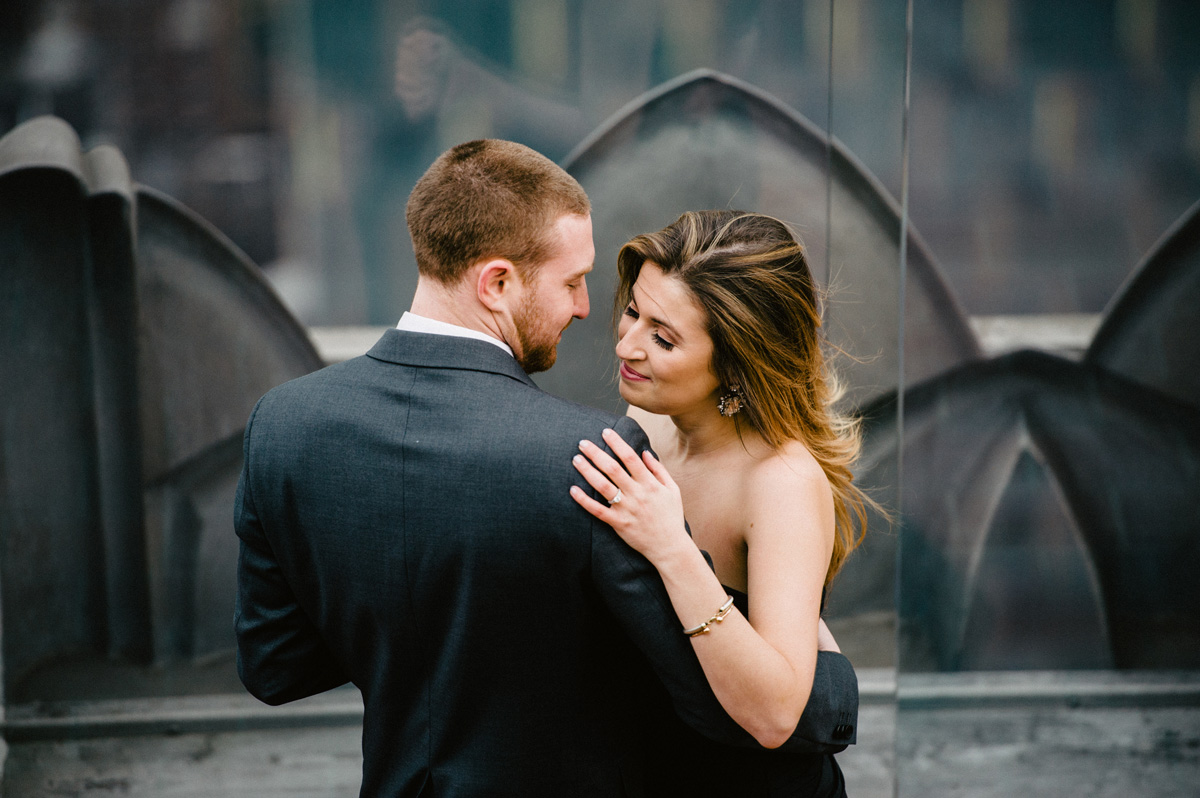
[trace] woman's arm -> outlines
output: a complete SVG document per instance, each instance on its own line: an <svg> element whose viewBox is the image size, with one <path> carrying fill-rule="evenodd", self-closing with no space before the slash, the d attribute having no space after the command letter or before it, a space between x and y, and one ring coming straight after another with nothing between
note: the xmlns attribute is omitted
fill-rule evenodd
<svg viewBox="0 0 1200 798"><path fill-rule="evenodd" d="M832 496L822 474L815 480L809 468L797 468L786 455L764 463L746 483L744 499L747 528L749 590L754 602L755 625L735 610L691 640L715 695L729 714L765 747L779 747L792 733L809 698L816 658L820 595L832 544ZM696 627L712 617L728 598L722 586L685 530L679 489L664 468L648 453L642 459L612 431L606 431L605 440L621 460L620 464L588 441L580 446L590 460L576 457L576 467L601 495L610 498L621 488L621 502L606 507L573 488L574 499L649 559L659 571L683 628Z"/></svg>

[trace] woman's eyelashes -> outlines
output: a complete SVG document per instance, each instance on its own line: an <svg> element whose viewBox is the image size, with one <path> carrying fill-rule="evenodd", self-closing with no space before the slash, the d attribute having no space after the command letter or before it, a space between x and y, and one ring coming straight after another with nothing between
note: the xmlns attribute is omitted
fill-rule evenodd
<svg viewBox="0 0 1200 798"><path fill-rule="evenodd" d="M675 344L669 342L661 337L655 332L651 334L652 339L655 343L666 351L670 351L675 348ZM625 308L624 314L634 320L640 319L640 314L631 304Z"/></svg>

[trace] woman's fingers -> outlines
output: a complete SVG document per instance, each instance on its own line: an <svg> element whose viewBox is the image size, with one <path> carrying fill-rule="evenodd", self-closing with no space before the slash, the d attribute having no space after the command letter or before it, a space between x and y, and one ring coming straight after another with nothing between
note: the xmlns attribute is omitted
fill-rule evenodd
<svg viewBox="0 0 1200 798"><path fill-rule="evenodd" d="M581 451L599 471L609 478L613 484L620 488L628 490L633 486L634 482L625 467L597 445L585 439L580 442L579 447Z"/></svg>
<svg viewBox="0 0 1200 798"><path fill-rule="evenodd" d="M642 460L649 472L665 486L673 486L673 480L666 468L657 459L651 451L647 450L642 453Z"/></svg>
<svg viewBox="0 0 1200 798"><path fill-rule="evenodd" d="M662 465L648 455L645 460L614 433L605 429L604 440L621 459L619 461L595 444L585 440L578 445L582 453L573 457L573 464L586 483L599 494L599 501L578 485L570 489L573 499L593 516L613 528L624 541L653 561L655 550L668 551L679 544L676 534L684 534L685 526L678 489ZM632 476L623 464L629 464ZM612 502L619 497L619 503Z"/></svg>
<svg viewBox="0 0 1200 798"><path fill-rule="evenodd" d="M620 489L605 474L600 471L583 455L574 455L573 464L577 470L591 486L607 501L615 497ZM620 468L614 463L614 467Z"/></svg>
<svg viewBox="0 0 1200 798"><path fill-rule="evenodd" d="M588 512L599 520L611 526L611 520L612 512L609 507L598 502L586 494L587 493L577 486L570 487L570 494L574 500Z"/></svg>
<svg viewBox="0 0 1200 798"><path fill-rule="evenodd" d="M633 448L628 445L620 435L610 428L605 428L602 433L603 439L612 449L626 469L635 479L641 479L646 472L640 456Z"/></svg>

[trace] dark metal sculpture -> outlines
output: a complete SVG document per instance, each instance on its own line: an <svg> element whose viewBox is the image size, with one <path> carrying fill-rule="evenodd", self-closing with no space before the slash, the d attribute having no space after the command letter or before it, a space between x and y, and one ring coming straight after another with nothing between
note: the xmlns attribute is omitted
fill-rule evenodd
<svg viewBox="0 0 1200 798"><path fill-rule="evenodd" d="M1150 251L1106 312L1104 321L1087 353L1087 361L1187 403L1200 406L1200 326L1196 323L1200 312L1200 205L1200 201L1190 208Z"/></svg>
<svg viewBox="0 0 1200 798"><path fill-rule="evenodd" d="M1200 588L1192 573L1200 555L1200 504L1200 403L1194 371L1200 338L1200 220L1194 207L1148 257L1113 307L1082 364L1030 351L963 366L908 390L904 400L904 473L900 567L901 665L904 670L975 670L1021 668L1194 668L1200 666ZM868 484L896 484L897 428L894 396L870 408L863 478Z"/></svg>
<svg viewBox="0 0 1200 798"><path fill-rule="evenodd" d="M559 366L538 381L549 390L590 404L618 407L608 301L615 286L615 257L620 246L633 235L662 228L685 210L732 207L768 213L789 222L805 242L816 277L825 283L827 176L832 159L832 298L825 316L830 340L862 361L841 361L853 404L863 404L896 388L898 371L899 208L883 187L836 139L831 150L826 136L796 112L747 83L702 69L673 80L635 100L579 145L564 163L592 197L596 245L596 270L589 279L594 313L560 347ZM922 379L979 357L978 344L920 237L910 230L908 246L907 360L910 379Z"/></svg>
<svg viewBox="0 0 1200 798"><path fill-rule="evenodd" d="M0 481L0 566L5 686L10 688L39 665L65 658L103 657L143 664L202 656L231 648L232 578L236 547L230 510L240 462L240 433L255 399L272 386L320 366L316 351L251 263L211 226L171 200L131 181L121 153L109 146L83 152L75 132L61 120L45 117L26 123L0 140L0 399L4 458Z"/></svg>

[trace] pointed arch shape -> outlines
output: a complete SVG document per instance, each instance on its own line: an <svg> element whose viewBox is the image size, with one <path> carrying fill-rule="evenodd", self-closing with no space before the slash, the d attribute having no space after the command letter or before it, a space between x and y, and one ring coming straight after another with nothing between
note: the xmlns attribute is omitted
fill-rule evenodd
<svg viewBox="0 0 1200 798"><path fill-rule="evenodd" d="M606 296L613 286L616 249L633 235L660 228L684 211L712 207L739 207L776 216L791 224L806 245L814 274L821 283L826 257L825 213L832 213L832 298L826 308L826 335L835 346L853 356L837 363L849 388L849 404L860 407L898 386L898 300L900 208L884 186L839 140L829 138L802 115L755 86L713 70L695 70L647 92L624 107L580 143L562 163L592 196L597 246L596 297ZM913 383L982 356L978 342L929 249L910 224L908 236L908 298L906 310L905 382ZM547 375L547 383L559 380L565 385L588 379L583 372L566 374L573 359L612 364L612 354L596 346L589 351L562 355L557 373ZM833 209L826 209L826 182L831 166ZM593 338L609 343L590 319Z"/></svg>
<svg viewBox="0 0 1200 798"><path fill-rule="evenodd" d="M1085 355L1087 361L1184 402L1200 407L1200 372L1195 367L1200 361L1200 202L1196 202L1168 229L1141 261L1106 309L1102 323Z"/></svg>

